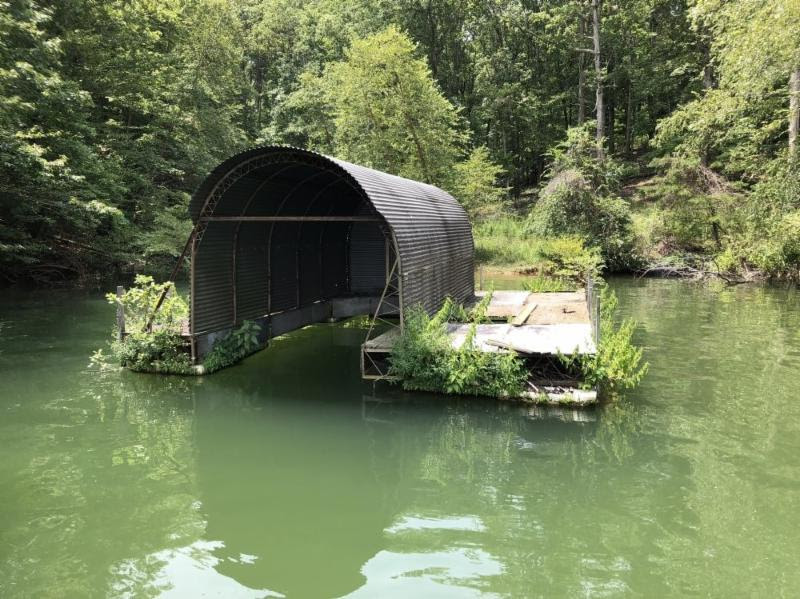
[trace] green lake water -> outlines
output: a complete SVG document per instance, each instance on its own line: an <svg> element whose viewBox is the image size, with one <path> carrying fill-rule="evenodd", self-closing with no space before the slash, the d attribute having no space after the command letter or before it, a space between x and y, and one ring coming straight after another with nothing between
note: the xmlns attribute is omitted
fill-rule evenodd
<svg viewBox="0 0 800 599"><path fill-rule="evenodd" d="M238 366L203 379L89 371L88 356L107 339L114 312L97 294L0 291L0 597L412 597L797 596L800 579L800 291L746 285L728 289L677 281L613 279L622 313L640 320L637 336L652 367L641 387L616 403L584 412L548 411L493 401L409 394L360 382L358 360L364 331L341 324L313 326L291 334Z"/></svg>

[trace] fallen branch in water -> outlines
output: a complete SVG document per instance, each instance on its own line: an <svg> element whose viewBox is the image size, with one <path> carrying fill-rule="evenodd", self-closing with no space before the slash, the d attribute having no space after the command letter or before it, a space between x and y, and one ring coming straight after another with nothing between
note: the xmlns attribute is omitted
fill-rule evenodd
<svg viewBox="0 0 800 599"><path fill-rule="evenodd" d="M685 278L696 280L715 277L723 281L729 285L737 285L753 281L755 277L751 275L743 277L733 273L701 269L686 265L653 265L638 273L638 277L655 276Z"/></svg>

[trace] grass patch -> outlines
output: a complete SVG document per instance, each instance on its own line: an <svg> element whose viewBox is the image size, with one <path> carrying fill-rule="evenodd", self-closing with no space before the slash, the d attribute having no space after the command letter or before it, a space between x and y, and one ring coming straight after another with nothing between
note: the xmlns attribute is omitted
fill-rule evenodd
<svg viewBox="0 0 800 599"><path fill-rule="evenodd" d="M480 264L510 268L539 277L582 280L589 274L596 275L601 270L602 262L598 249L587 247L580 237L572 236L544 238L531 234L524 220L511 217L505 217L475 224L473 228L476 262Z"/></svg>
<svg viewBox="0 0 800 599"><path fill-rule="evenodd" d="M531 279L525 280L522 285L525 290L537 293L556 292L572 292L578 290L578 283L573 279L562 277L556 277L540 275Z"/></svg>

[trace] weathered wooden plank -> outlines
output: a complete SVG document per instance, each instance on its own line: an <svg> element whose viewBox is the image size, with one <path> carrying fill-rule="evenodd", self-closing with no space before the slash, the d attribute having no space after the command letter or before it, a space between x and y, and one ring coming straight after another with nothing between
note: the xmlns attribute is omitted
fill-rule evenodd
<svg viewBox="0 0 800 599"><path fill-rule="evenodd" d="M520 326L524 324L528 319L531 314L536 308L538 304L536 303L529 303L524 305L522 310L514 317L511 324L514 326Z"/></svg>

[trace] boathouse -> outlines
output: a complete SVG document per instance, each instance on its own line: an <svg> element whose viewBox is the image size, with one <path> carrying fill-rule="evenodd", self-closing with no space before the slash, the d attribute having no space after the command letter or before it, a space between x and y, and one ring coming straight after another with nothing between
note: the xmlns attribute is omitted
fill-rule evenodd
<svg viewBox="0 0 800 599"><path fill-rule="evenodd" d="M190 331L193 360L208 352L215 339L248 319L261 324L265 340L316 322L362 314L396 316L402 326L404 310L417 304L432 312L438 309L447 296L463 302L474 297L474 249L470 223L464 210L451 195L434 186L410 180L301 149L285 147L261 147L235 155L214 169L191 198L190 211L194 226L189 248L191 262Z"/></svg>

